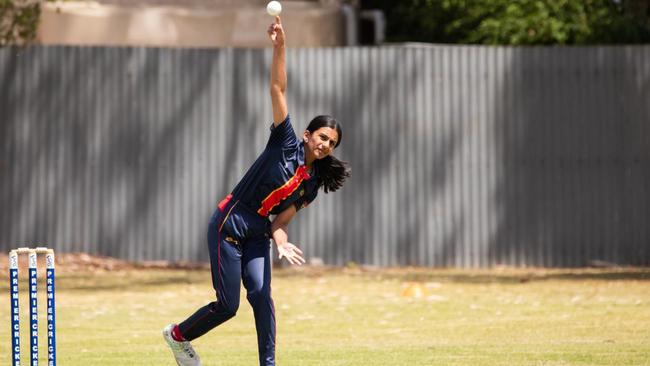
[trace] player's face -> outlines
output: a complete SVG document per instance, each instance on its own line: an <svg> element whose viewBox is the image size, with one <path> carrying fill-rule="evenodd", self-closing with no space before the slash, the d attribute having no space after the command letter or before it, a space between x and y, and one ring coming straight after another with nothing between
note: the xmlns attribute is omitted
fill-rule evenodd
<svg viewBox="0 0 650 366"><path fill-rule="evenodd" d="M307 154L312 156L316 159L321 159L332 153L338 141L338 134L335 129L328 127L322 127L312 133L305 131L303 138L305 142L305 149Z"/></svg>

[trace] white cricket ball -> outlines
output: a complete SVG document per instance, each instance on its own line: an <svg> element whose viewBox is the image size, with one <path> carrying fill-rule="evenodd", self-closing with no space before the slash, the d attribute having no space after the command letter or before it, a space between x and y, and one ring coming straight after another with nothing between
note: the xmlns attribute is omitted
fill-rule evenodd
<svg viewBox="0 0 650 366"><path fill-rule="evenodd" d="M270 1L267 5L266 9L268 14L272 16L276 16L280 14L282 10L282 7L279 1Z"/></svg>

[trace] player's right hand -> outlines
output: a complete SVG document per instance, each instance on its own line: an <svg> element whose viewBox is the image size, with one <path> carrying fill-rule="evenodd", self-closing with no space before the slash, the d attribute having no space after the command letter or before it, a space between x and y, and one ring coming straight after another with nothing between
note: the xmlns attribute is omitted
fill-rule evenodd
<svg viewBox="0 0 650 366"><path fill-rule="evenodd" d="M285 34L282 26L280 16L275 16L275 22L270 25L267 32L272 43L274 47L280 46L284 46L285 42Z"/></svg>

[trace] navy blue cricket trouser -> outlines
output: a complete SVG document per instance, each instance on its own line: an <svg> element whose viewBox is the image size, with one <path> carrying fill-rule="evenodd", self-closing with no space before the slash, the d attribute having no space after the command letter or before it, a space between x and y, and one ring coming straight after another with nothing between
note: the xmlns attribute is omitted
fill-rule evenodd
<svg viewBox="0 0 650 366"><path fill-rule="evenodd" d="M270 289L271 276L270 243L268 232L268 220L260 221L261 217L255 214L226 198L212 216L208 232L208 242L213 286L216 292L217 301L212 302L201 308L178 326L184 338L190 341L201 336L222 323L235 316L240 302L240 284L242 281L247 291L247 298L253 309L257 334L260 366L275 365L275 311Z"/></svg>

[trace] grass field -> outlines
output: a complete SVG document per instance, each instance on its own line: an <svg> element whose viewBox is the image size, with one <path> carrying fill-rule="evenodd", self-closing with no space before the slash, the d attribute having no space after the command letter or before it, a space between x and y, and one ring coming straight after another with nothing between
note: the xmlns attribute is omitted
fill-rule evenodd
<svg viewBox="0 0 650 366"><path fill-rule="evenodd" d="M313 269L275 270L273 289L278 319L277 358L279 365L576 365L650 365L650 269L574 270L523 270L503 269L477 271L406 269L380 270ZM161 337L161 330L168 322L181 320L213 297L208 270L127 269L114 271L80 271L59 273L57 280L57 315L58 359L61 366L128 365L175 365ZM238 316L194 343L205 365L255 365L257 359L254 323L249 305L243 296ZM9 312L7 279L0 288L6 295L0 313L4 331L0 333L0 365L10 364ZM22 321L23 365L27 364L26 314ZM404 296L403 292L413 282L421 297ZM45 365L44 331L42 332L42 361ZM27 301L20 303L26 313ZM38 305L45 307L44 297Z"/></svg>

